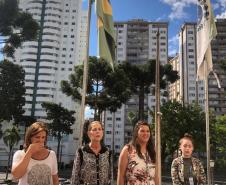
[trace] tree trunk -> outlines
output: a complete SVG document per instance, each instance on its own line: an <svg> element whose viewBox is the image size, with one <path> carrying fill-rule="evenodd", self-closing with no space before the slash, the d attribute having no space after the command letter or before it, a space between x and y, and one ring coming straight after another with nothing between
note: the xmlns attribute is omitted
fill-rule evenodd
<svg viewBox="0 0 226 185"><path fill-rule="evenodd" d="M60 150L61 136L59 132L58 131L57 142L58 140L57 149L57 160L59 163L59 156Z"/></svg>
<svg viewBox="0 0 226 185"><path fill-rule="evenodd" d="M143 120L144 118L144 87L140 87L139 90L139 107L138 120Z"/></svg>
<svg viewBox="0 0 226 185"><path fill-rule="evenodd" d="M12 146L10 146L10 149L9 153L7 166L6 173L6 178L5 178L7 181L8 177L9 169L11 156L12 148Z"/></svg>

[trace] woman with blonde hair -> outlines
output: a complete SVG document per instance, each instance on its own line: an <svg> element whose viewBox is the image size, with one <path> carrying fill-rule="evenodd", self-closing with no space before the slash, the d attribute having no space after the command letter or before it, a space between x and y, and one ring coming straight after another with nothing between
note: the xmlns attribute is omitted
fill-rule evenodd
<svg viewBox="0 0 226 185"><path fill-rule="evenodd" d="M88 136L90 140L90 142L84 146L80 147L77 151L75 157L72 174L71 181L71 185L109 185L111 184L110 155L109 149L102 143L103 133L103 127L100 121L94 121L89 124L88 129Z"/></svg>
<svg viewBox="0 0 226 185"><path fill-rule="evenodd" d="M47 136L48 132L46 127L44 123L40 122L35 122L26 131L24 148L23 150L19 150L14 154L12 168L12 174L16 179L20 179L18 185L59 185L58 176L58 172L57 161L56 156L54 151L48 149L46 145L47 141Z"/></svg>
<svg viewBox="0 0 226 185"><path fill-rule="evenodd" d="M179 148L181 152L181 156L180 156L173 160L171 168L171 173L173 184L174 185L205 185L206 183L206 177L204 169L202 164L200 160L192 156L193 150L194 150L194 146L192 136L186 133L180 140L179 143Z"/></svg>

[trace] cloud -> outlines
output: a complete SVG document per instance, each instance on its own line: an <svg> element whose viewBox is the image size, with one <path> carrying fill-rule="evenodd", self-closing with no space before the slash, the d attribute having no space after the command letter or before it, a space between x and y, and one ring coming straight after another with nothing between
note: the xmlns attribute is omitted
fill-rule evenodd
<svg viewBox="0 0 226 185"><path fill-rule="evenodd" d="M2 43L3 41L3 37L0 36L0 50L4 47L4 43ZM1 51L0 52L0 61L3 60L3 55Z"/></svg>
<svg viewBox="0 0 226 185"><path fill-rule="evenodd" d="M163 15L159 17L154 21L158 22L162 20L164 20L168 17L166 16L168 15L164 14Z"/></svg>
<svg viewBox="0 0 226 185"><path fill-rule="evenodd" d="M186 8L190 6L191 5L197 4L197 0L160 0L164 3L169 5L170 7L171 5L171 10L172 10L169 16L169 17L171 20L176 19L180 19L186 16L187 15L185 11L183 10Z"/></svg>
<svg viewBox="0 0 226 185"><path fill-rule="evenodd" d="M226 18L226 11L218 15L216 15L216 18L220 19L221 18Z"/></svg>
<svg viewBox="0 0 226 185"><path fill-rule="evenodd" d="M168 52L169 56L175 56L176 54L177 52L178 54L179 37L178 34L169 39L169 54Z"/></svg>
<svg viewBox="0 0 226 185"><path fill-rule="evenodd" d="M219 10L220 13L216 15L216 18L226 18L226 0L216 0L219 1L213 4L213 8Z"/></svg>
<svg viewBox="0 0 226 185"><path fill-rule="evenodd" d="M93 117L94 110L92 108L91 110L89 106L86 106L85 109L85 118L87 119Z"/></svg>

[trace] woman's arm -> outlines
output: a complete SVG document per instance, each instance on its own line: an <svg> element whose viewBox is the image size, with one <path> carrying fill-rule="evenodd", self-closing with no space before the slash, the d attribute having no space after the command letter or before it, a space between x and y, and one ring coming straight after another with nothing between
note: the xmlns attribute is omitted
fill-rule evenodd
<svg viewBox="0 0 226 185"><path fill-rule="evenodd" d="M17 162L17 156L14 156L12 168L12 175L17 179L21 178L26 172L27 168L31 158L32 154L38 151L43 148L43 145L41 145L37 143L35 144L31 144L23 157ZM16 153L15 155L17 155Z"/></svg>
<svg viewBox="0 0 226 185"><path fill-rule="evenodd" d="M173 185L181 185L181 183L179 179L178 170L178 165L175 159L174 159L171 166L171 173L172 181Z"/></svg>
<svg viewBox="0 0 226 185"><path fill-rule="evenodd" d="M80 175L82 162L82 158L81 160L82 156L79 154L83 151L81 150L83 149L79 148L76 153L75 155L75 159L74 160L72 173L71 178L71 185L79 185L80 181Z"/></svg>
<svg viewBox="0 0 226 185"><path fill-rule="evenodd" d="M59 181L57 173L56 175L52 175L53 183L53 185L59 185Z"/></svg>
<svg viewBox="0 0 226 185"><path fill-rule="evenodd" d="M117 181L117 185L125 185L125 180L126 170L128 163L128 146L124 146L124 147L121 152L119 157L118 172Z"/></svg>
<svg viewBox="0 0 226 185"><path fill-rule="evenodd" d="M206 183L206 176L204 168L200 160L199 162L199 169L200 177L199 175L198 180L200 185L205 185Z"/></svg>

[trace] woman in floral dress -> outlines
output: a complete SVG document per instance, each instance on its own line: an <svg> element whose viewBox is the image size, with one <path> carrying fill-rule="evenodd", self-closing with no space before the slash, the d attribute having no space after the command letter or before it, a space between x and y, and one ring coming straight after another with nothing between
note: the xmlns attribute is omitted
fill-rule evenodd
<svg viewBox="0 0 226 185"><path fill-rule="evenodd" d="M117 185L155 185L155 152L153 143L151 137L151 131L150 127L148 123L143 121L139 121L136 125L134 129L133 137L131 142L123 148L120 154L119 161L118 177L117 181Z"/></svg>

